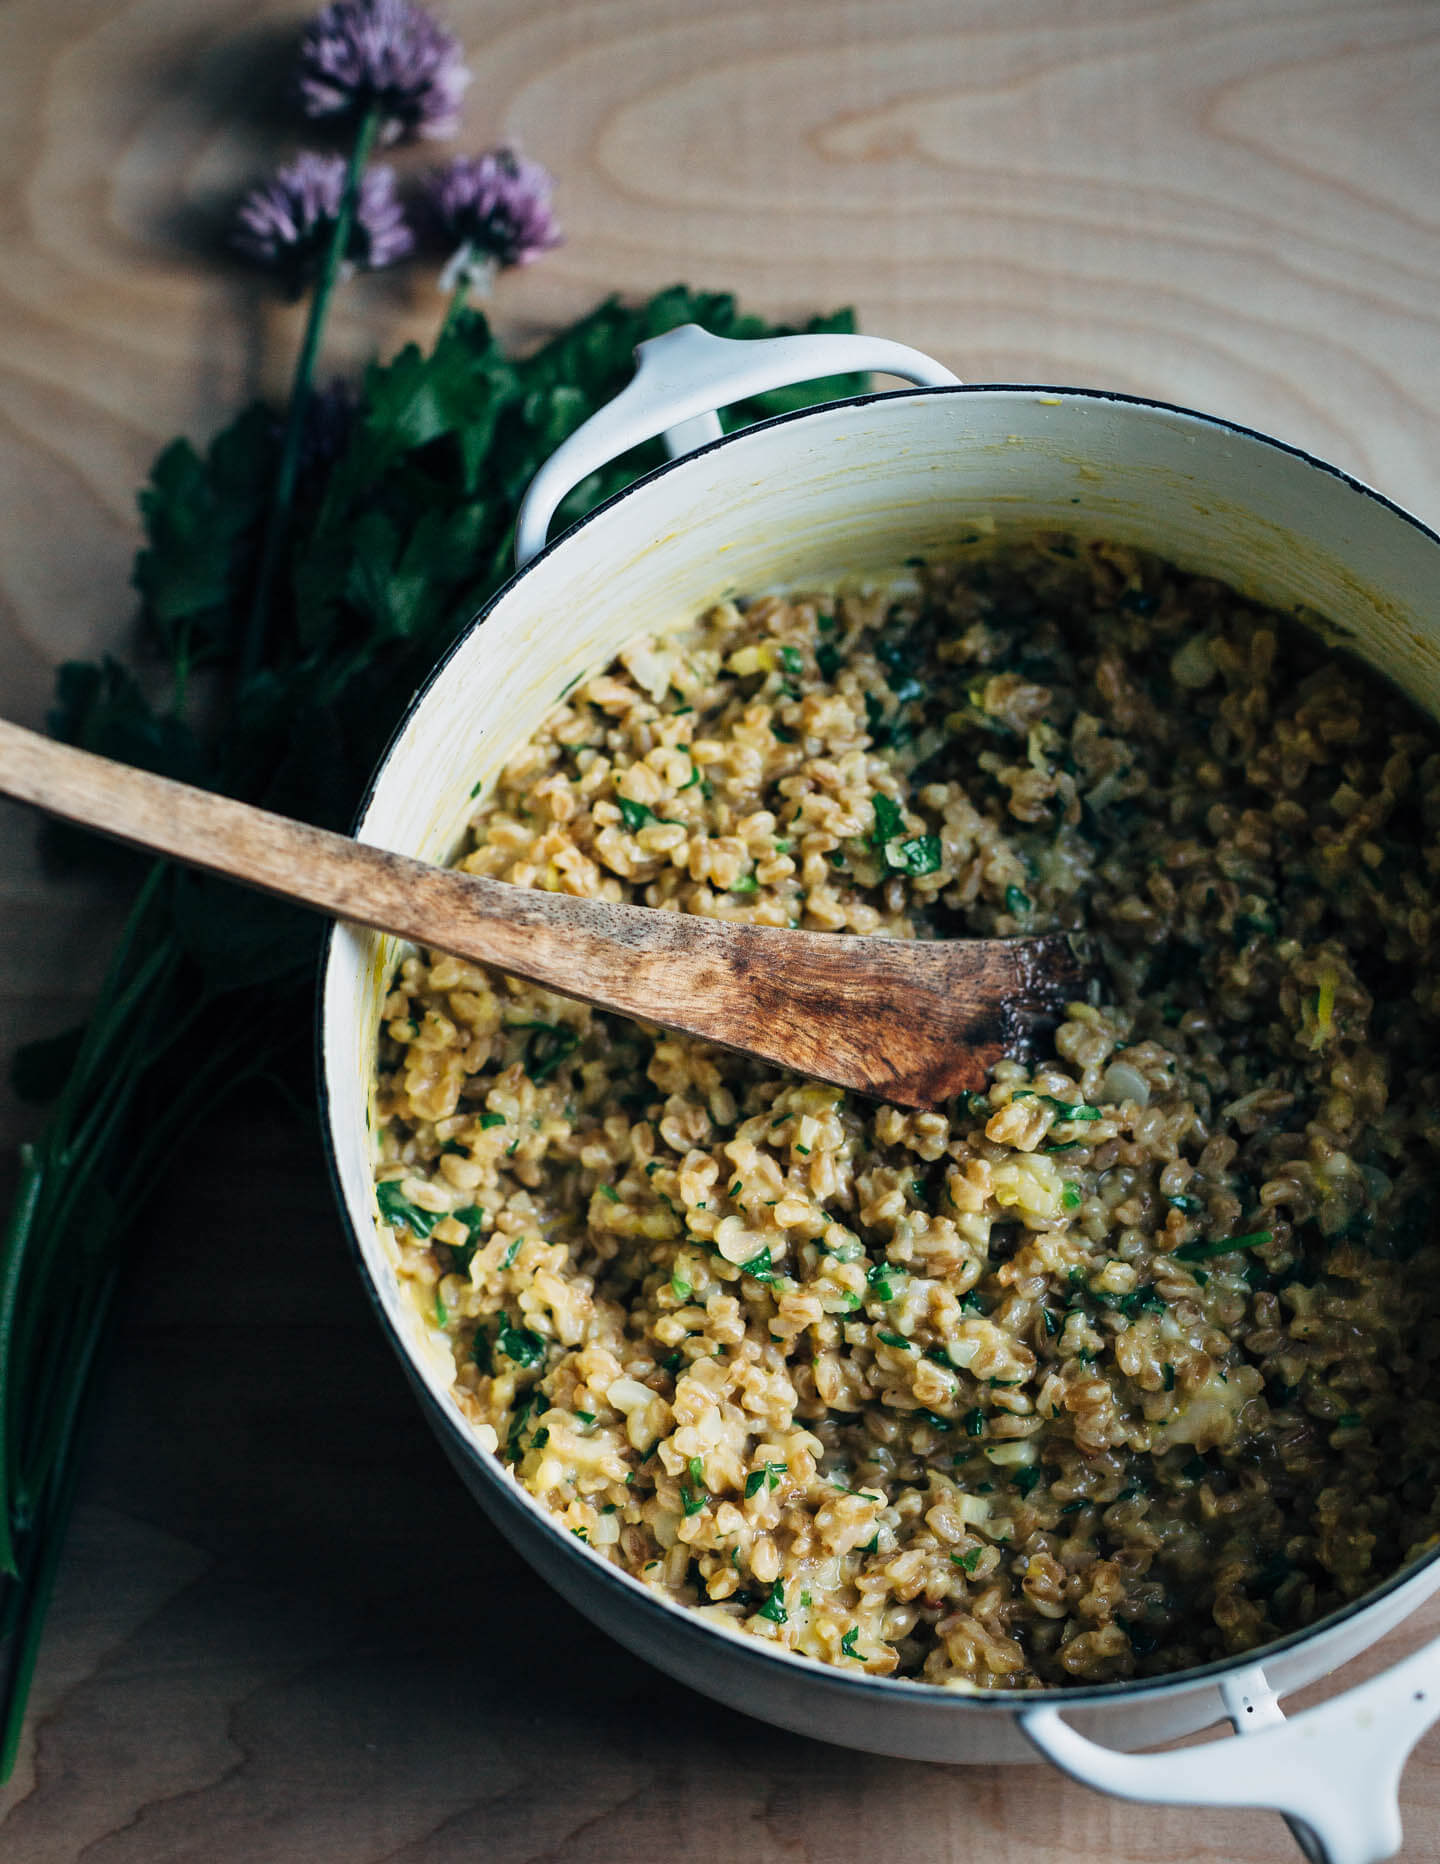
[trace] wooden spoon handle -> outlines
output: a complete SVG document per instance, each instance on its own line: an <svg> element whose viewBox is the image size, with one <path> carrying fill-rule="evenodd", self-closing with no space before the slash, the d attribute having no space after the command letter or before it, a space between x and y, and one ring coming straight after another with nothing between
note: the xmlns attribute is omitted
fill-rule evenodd
<svg viewBox="0 0 1440 1864"><path fill-rule="evenodd" d="M1025 1017L1056 1008L1083 985L1083 969L1065 938L926 942L865 939L744 925L533 890L436 867L81 751L0 720L0 791L111 837L420 945L483 963L639 1020L687 1031L809 1075L912 1105L928 1105L983 1083L987 1068L1024 1033Z"/></svg>

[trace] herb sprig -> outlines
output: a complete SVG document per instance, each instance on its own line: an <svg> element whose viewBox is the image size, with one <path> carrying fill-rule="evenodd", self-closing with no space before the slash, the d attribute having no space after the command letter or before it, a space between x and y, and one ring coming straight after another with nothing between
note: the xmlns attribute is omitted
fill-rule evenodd
<svg viewBox="0 0 1440 1864"><path fill-rule="evenodd" d="M734 338L786 333L738 310L732 297L673 287L635 308L611 299L524 360L505 355L481 313L456 306L429 354L412 345L367 369L348 429L326 472L299 471L271 565L262 561L286 430L265 404L248 407L202 451L178 438L161 452L140 500L146 542L135 565L144 655L161 679L111 658L61 667L48 726L58 739L333 828L346 828L408 695L508 575L515 513L528 481L563 438L629 381L636 344L685 322ZM124 1255L151 1187L197 1121L258 1076L313 1118L307 1033L321 926L307 914L210 878L152 868L72 830L51 834L56 850L141 882L126 934L87 1026L22 1052L13 1069L18 1088L51 1108L42 1136L23 1156L20 1184L0 1241L0 1709L0 1780L12 1770L45 1611L74 1494L76 1444L90 1408ZM563 526L663 461L655 442L595 473L560 508ZM849 376L764 394L726 412L731 428L864 387ZM564 1026L530 1033L532 1074L562 1067L575 1045ZM533 1339L515 1328L494 1344L525 1362ZM810 321L809 331L851 331L849 311ZM196 703L193 674L206 668L216 687ZM260 590L265 625L251 627Z"/></svg>

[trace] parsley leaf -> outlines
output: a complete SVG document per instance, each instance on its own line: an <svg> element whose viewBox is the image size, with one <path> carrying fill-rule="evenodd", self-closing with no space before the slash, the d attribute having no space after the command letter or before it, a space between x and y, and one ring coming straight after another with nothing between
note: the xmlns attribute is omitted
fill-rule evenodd
<svg viewBox="0 0 1440 1864"><path fill-rule="evenodd" d="M391 1226L407 1226L418 1240L427 1239L445 1214L428 1211L410 1202L405 1196L398 1181L385 1181L376 1186L376 1199L382 1214Z"/></svg>
<svg viewBox="0 0 1440 1864"><path fill-rule="evenodd" d="M526 1046L525 1070L532 1082L539 1085L551 1078L580 1044L580 1032L572 1025L535 1021L517 1026L534 1031Z"/></svg>
<svg viewBox="0 0 1440 1864"><path fill-rule="evenodd" d="M765 1600L759 1608L758 1615L778 1625L788 1624L788 1615L785 1605L783 1579L777 1579L770 1589Z"/></svg>
<svg viewBox="0 0 1440 1864"><path fill-rule="evenodd" d="M530 1367L540 1362L545 1355L546 1345L542 1337L530 1329L513 1327L507 1319L502 1319L497 1335L496 1344L499 1350L521 1367Z"/></svg>

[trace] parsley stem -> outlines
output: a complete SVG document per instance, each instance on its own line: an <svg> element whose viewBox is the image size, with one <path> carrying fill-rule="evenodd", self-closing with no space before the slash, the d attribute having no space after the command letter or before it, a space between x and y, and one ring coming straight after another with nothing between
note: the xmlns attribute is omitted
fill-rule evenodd
<svg viewBox="0 0 1440 1864"><path fill-rule="evenodd" d="M331 300L349 244L363 175L379 128L379 108L372 106L359 121L339 208L312 297L294 374L272 496L268 510L239 669L241 685L254 675L262 662L271 596L280 555L288 531L316 362Z"/></svg>

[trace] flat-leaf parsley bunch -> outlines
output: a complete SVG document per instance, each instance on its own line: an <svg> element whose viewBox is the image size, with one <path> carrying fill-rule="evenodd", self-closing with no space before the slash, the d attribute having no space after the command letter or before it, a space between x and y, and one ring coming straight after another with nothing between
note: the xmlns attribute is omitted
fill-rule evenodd
<svg viewBox="0 0 1440 1864"><path fill-rule="evenodd" d="M201 452L180 438L163 450L139 499L146 542L135 563L145 677L117 657L61 667L48 727L62 740L330 827L345 828L410 692L508 572L517 506L530 478L563 438L626 384L636 344L684 321L742 338L776 332L725 297L672 288L636 309L611 300L522 361L503 354L471 298L558 244L549 175L509 147L455 159L428 177L417 205L372 154L406 138L452 135L468 76L457 41L411 0L334 0L303 33L295 91L302 114L342 133L343 149L301 152L240 204L233 243L310 304L287 407L249 406ZM21 1052L12 1071L20 1093L50 1106L41 1138L22 1153L20 1183L0 1244L0 1779L9 1778L74 1488L77 1443L94 1396L118 1278L147 1195L186 1136L243 1085L263 1082L303 1110L313 1105L307 1048L320 921L216 879L138 861L73 830L49 831L70 857L117 867L139 886L100 997L87 1025ZM352 383L315 387L328 309L348 271L400 263L426 246L444 248L448 308L429 354L412 345ZM576 487L559 514L569 522L663 459L657 442L618 461ZM850 378L762 396L726 417L733 426L855 389ZM850 330L844 311L807 328Z"/></svg>

